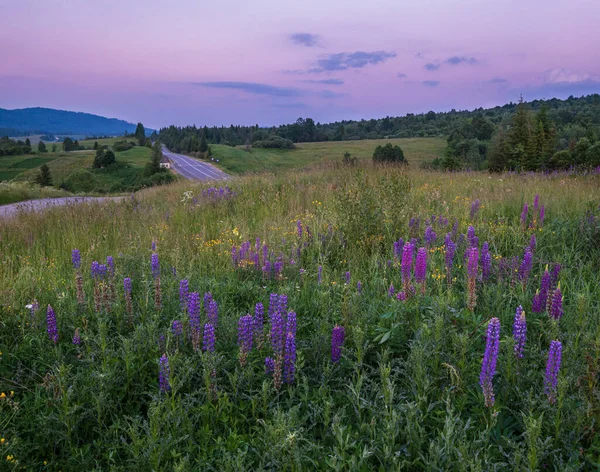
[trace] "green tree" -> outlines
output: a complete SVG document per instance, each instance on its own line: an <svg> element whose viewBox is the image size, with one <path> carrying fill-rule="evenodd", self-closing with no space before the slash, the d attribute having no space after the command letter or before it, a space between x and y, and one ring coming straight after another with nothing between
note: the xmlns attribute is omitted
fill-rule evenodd
<svg viewBox="0 0 600 472"><path fill-rule="evenodd" d="M588 148L586 155L586 163L591 166L596 167L600 166L600 142L597 142Z"/></svg>
<svg viewBox="0 0 600 472"><path fill-rule="evenodd" d="M146 138L145 135L145 129L142 123L138 123L136 128L135 135L136 139L137 139L139 146L143 146L145 143Z"/></svg>
<svg viewBox="0 0 600 472"><path fill-rule="evenodd" d="M527 158L531 157L527 152L530 148L530 119L528 110L521 95L514 117L513 116L508 139L508 144L510 149L508 165L511 169L519 170L528 167Z"/></svg>
<svg viewBox="0 0 600 472"><path fill-rule="evenodd" d="M591 146L589 139L585 137L583 137L576 143L573 152L573 161L575 165L585 165L587 162L587 153Z"/></svg>
<svg viewBox="0 0 600 472"><path fill-rule="evenodd" d="M52 177L50 171L50 170L47 164L43 164L40 168L40 171L36 178L36 182L41 186L52 186Z"/></svg>
<svg viewBox="0 0 600 472"><path fill-rule="evenodd" d="M47 150L46 146L44 142L40 140L38 144L38 152L41 153L46 153L47 151Z"/></svg>
<svg viewBox="0 0 600 472"><path fill-rule="evenodd" d="M404 157L404 153L400 147L396 145L394 146L390 143L388 143L384 146L377 146L373 154L373 161L376 163L399 163L406 164L407 162Z"/></svg>
<svg viewBox="0 0 600 472"><path fill-rule="evenodd" d="M93 150L98 150L99 146L97 141L95 141L93 146Z"/></svg>
<svg viewBox="0 0 600 472"><path fill-rule="evenodd" d="M153 146L151 162L146 165L145 174L147 176L151 176L164 170L160 166L161 161L163 156L162 151L162 145L157 141Z"/></svg>
<svg viewBox="0 0 600 472"><path fill-rule="evenodd" d="M56 144L53 144L52 147L52 151L54 154L57 150L57 148Z"/></svg>
<svg viewBox="0 0 600 472"><path fill-rule="evenodd" d="M204 153L208 151L208 142L207 144L206 134L203 132L200 140L199 149L200 152Z"/></svg>
<svg viewBox="0 0 600 472"><path fill-rule="evenodd" d="M110 150L106 150L103 148L99 148L96 152L95 158L92 167L95 168L104 168L116 163L116 158L114 152Z"/></svg>

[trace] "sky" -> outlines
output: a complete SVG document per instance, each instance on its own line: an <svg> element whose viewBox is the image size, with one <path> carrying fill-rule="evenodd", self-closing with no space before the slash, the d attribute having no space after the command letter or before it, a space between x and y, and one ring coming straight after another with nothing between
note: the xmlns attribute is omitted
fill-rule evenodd
<svg viewBox="0 0 600 472"><path fill-rule="evenodd" d="M310 117L319 122L404 115L410 113L496 106L518 99L521 93L526 100L600 93L600 0L304 0L300 1L257 0L0 0L0 108L45 107L81 111L143 123L148 127L158 128L170 125L274 125L293 122L299 117Z"/></svg>

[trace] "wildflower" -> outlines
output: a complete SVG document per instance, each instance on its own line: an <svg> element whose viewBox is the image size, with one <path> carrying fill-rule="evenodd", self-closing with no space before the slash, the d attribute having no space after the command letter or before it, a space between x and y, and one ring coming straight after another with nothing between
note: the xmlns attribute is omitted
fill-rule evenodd
<svg viewBox="0 0 600 472"><path fill-rule="evenodd" d="M182 279L180 282L179 289L180 309L184 312L186 312L189 295L189 284L187 279Z"/></svg>
<svg viewBox="0 0 600 472"><path fill-rule="evenodd" d="M213 325L209 323L204 325L203 342L203 351L213 353L215 349L215 334Z"/></svg>
<svg viewBox="0 0 600 472"><path fill-rule="evenodd" d="M408 243L404 245L403 250L401 265L401 274L403 286L405 291L407 291L410 285L410 281L411 273L413 262L413 257L414 247L412 243Z"/></svg>
<svg viewBox="0 0 600 472"><path fill-rule="evenodd" d="M270 357L266 357L265 360L265 372L267 375L272 374L274 373L275 367L275 361L274 359Z"/></svg>
<svg viewBox="0 0 600 472"><path fill-rule="evenodd" d="M395 294L395 289L393 285L394 284L390 284L389 288L388 289L388 295L389 297L393 297Z"/></svg>
<svg viewBox="0 0 600 472"><path fill-rule="evenodd" d="M404 245L404 241L401 237L399 240L393 243L393 251L394 259L399 259L402 253L402 249Z"/></svg>
<svg viewBox="0 0 600 472"><path fill-rule="evenodd" d="M301 239L302 237L302 224L300 220L298 220L297 223L297 233L298 239Z"/></svg>
<svg viewBox="0 0 600 472"><path fill-rule="evenodd" d="M424 239L427 246L429 246L433 244L437 238L437 235L431 226L428 226L425 231Z"/></svg>
<svg viewBox="0 0 600 472"><path fill-rule="evenodd" d="M131 278L128 277L123 280L126 311L128 314L130 319L130 323L133 323L133 315L132 292L132 287Z"/></svg>
<svg viewBox="0 0 600 472"><path fill-rule="evenodd" d="M540 290L540 304L544 303L540 307L540 312L545 308L546 302L548 298L551 287L551 276L548 270L547 265L541 279Z"/></svg>
<svg viewBox="0 0 600 472"><path fill-rule="evenodd" d="M93 279L95 279L99 278L100 273L99 268L99 264L97 261L93 261L91 265L91 274Z"/></svg>
<svg viewBox="0 0 600 472"><path fill-rule="evenodd" d="M495 401L493 387L493 378L496 372L496 366L499 347L500 321L495 317L489 321L487 332L486 346L480 376L480 385L482 388L484 395L486 407L492 407Z"/></svg>
<svg viewBox="0 0 600 472"><path fill-rule="evenodd" d="M475 230L474 228L471 224L468 228L467 233L467 237L468 247L472 247L476 246L475 241Z"/></svg>
<svg viewBox="0 0 600 472"><path fill-rule="evenodd" d="M318 284L320 285L322 282L322 265L319 265L318 268Z"/></svg>
<svg viewBox="0 0 600 472"><path fill-rule="evenodd" d="M549 314L551 318L558 321L562 318L563 314L563 298L562 293L560 287L560 283L552 295L552 299L550 307Z"/></svg>
<svg viewBox="0 0 600 472"><path fill-rule="evenodd" d="M81 339L80 340L79 328L76 328L72 341L72 344L76 345L80 345Z"/></svg>
<svg viewBox="0 0 600 472"><path fill-rule="evenodd" d="M472 201L470 212L470 219L473 220L477 214L480 208L480 203L479 199L478 199L473 202Z"/></svg>
<svg viewBox="0 0 600 472"><path fill-rule="evenodd" d="M348 270L345 275L345 284L348 285L349 285L351 277L351 274Z"/></svg>
<svg viewBox="0 0 600 472"><path fill-rule="evenodd" d="M545 308L546 304L544 299L543 299L539 290L536 290L536 293L533 298L532 303L532 310L530 310L534 313L538 313L542 312Z"/></svg>
<svg viewBox="0 0 600 472"><path fill-rule="evenodd" d="M151 249L153 252L156 251L156 242L153 240L152 239L151 245Z"/></svg>
<svg viewBox="0 0 600 472"><path fill-rule="evenodd" d="M188 315L190 331L191 331L192 344L195 351L199 350L200 334L200 298L198 292L191 292L188 297Z"/></svg>
<svg viewBox="0 0 600 472"><path fill-rule="evenodd" d="M469 310L473 311L476 305L476 279L478 271L478 251L477 247L471 247L468 252L468 267L467 265L468 278L467 282L468 288L468 301L467 305Z"/></svg>
<svg viewBox="0 0 600 472"><path fill-rule="evenodd" d="M533 259L533 254L530 246L525 247L525 251L521 265L519 271L519 277L522 281L524 285L525 284L529 276L532 269Z"/></svg>
<svg viewBox="0 0 600 472"><path fill-rule="evenodd" d="M263 329L264 321L264 308L263 304L259 302L255 306L254 319L253 317L254 323L253 330L259 349L262 344Z"/></svg>
<svg viewBox="0 0 600 472"><path fill-rule="evenodd" d="M279 295L278 300L278 305L277 309L282 316L286 315L287 310L287 306L288 300L287 295L281 294L283 295Z"/></svg>
<svg viewBox="0 0 600 472"><path fill-rule="evenodd" d="M170 382L169 377L170 379L170 371L169 362L165 353L159 360L159 389L161 393L166 393L171 390Z"/></svg>
<svg viewBox="0 0 600 472"><path fill-rule="evenodd" d="M238 345L240 350L239 357L241 366L244 367L246 363L248 353L252 350L253 332L253 320L252 315L246 315L239 318L238 325Z"/></svg>
<svg viewBox="0 0 600 472"><path fill-rule="evenodd" d="M540 227L542 227L544 223L545 217L545 207L543 204L540 208L539 215L539 223Z"/></svg>
<svg viewBox="0 0 600 472"><path fill-rule="evenodd" d="M173 320L171 327L171 331L173 336L179 340L183 334L183 326L180 320Z"/></svg>
<svg viewBox="0 0 600 472"><path fill-rule="evenodd" d="M269 320L272 320L273 315L278 311L279 299L279 295L275 293L271 293L270 295L269 302L269 307L268 312Z"/></svg>
<svg viewBox="0 0 600 472"><path fill-rule="evenodd" d="M158 278L160 274L160 265L159 258L157 253L153 253L151 256L151 268L152 274L154 278Z"/></svg>
<svg viewBox="0 0 600 472"><path fill-rule="evenodd" d="M421 291L423 295L425 292L426 277L427 267L427 250L424 248L419 248L416 259L415 268L414 274L416 283L421 284Z"/></svg>
<svg viewBox="0 0 600 472"><path fill-rule="evenodd" d="M238 259L237 248L234 244L232 247L231 254L232 262L235 268L238 264Z"/></svg>
<svg viewBox="0 0 600 472"><path fill-rule="evenodd" d="M107 256L106 261L106 266L108 273L109 276L112 277L114 276L115 272L114 258L111 256Z"/></svg>
<svg viewBox="0 0 600 472"><path fill-rule="evenodd" d="M488 242L484 242L482 246L480 260L481 258L482 278L483 280L487 280L491 273L491 269L492 259L491 255L489 251L489 246Z"/></svg>
<svg viewBox="0 0 600 472"><path fill-rule="evenodd" d="M407 296L406 292L402 291L399 291L396 296L397 300L402 301L406 301L407 297Z"/></svg>
<svg viewBox="0 0 600 472"><path fill-rule="evenodd" d="M275 311L271 319L271 343L275 361L273 374L274 380L274 385L277 390L281 387L282 379L282 366L284 354L284 325L283 318L279 311Z"/></svg>
<svg viewBox="0 0 600 472"><path fill-rule="evenodd" d="M287 332L285 347L284 368L284 376L286 383L290 384L294 384L295 373L296 349L295 334L291 332Z"/></svg>
<svg viewBox="0 0 600 472"><path fill-rule="evenodd" d="M362 283L363 282L359 281L357 283L357 291L359 295L362 294Z"/></svg>
<svg viewBox="0 0 600 472"><path fill-rule="evenodd" d="M537 213L539 208L539 194L536 194L534 198L533 209L534 207L534 213Z"/></svg>
<svg viewBox="0 0 600 472"><path fill-rule="evenodd" d="M80 251L77 249L73 249L72 252L72 262L74 269L78 270L81 266L81 260Z"/></svg>
<svg viewBox="0 0 600 472"><path fill-rule="evenodd" d="M557 264L554 265L551 277L551 285L552 287L556 287L561 269L561 265L557 263Z"/></svg>
<svg viewBox="0 0 600 472"><path fill-rule="evenodd" d="M207 316L209 321L215 328L218 327L218 305L216 301L212 299L209 303L207 312Z"/></svg>
<svg viewBox="0 0 600 472"><path fill-rule="evenodd" d="M550 345L546 367L544 385L544 391L547 396L550 403L553 404L557 401L557 387L562 355L562 346L561 342L557 340L552 340Z"/></svg>
<svg viewBox="0 0 600 472"><path fill-rule="evenodd" d="M457 245L452 241L450 232L446 236L444 245L445 247L445 263L447 279L450 284L451 281L451 275L453 264L454 256L456 251Z"/></svg>
<svg viewBox="0 0 600 472"><path fill-rule="evenodd" d="M332 331L332 346L331 357L332 363L336 363L340 361L341 357L341 349L344 342L345 336L345 327L336 325Z"/></svg>
<svg viewBox="0 0 600 472"><path fill-rule="evenodd" d="M46 320L47 324L47 332L50 340L56 345L58 341L58 337L57 322L55 313L51 305L48 305L47 310Z"/></svg>
<svg viewBox="0 0 600 472"><path fill-rule="evenodd" d="M536 248L537 244L537 239L535 235L536 234L532 234L530 240L529 247L530 247L532 252L534 252Z"/></svg>
<svg viewBox="0 0 600 472"><path fill-rule="evenodd" d="M514 350L515 356L520 359L523 358L523 353L526 341L526 332L527 330L525 313L521 305L516 310L513 326Z"/></svg>

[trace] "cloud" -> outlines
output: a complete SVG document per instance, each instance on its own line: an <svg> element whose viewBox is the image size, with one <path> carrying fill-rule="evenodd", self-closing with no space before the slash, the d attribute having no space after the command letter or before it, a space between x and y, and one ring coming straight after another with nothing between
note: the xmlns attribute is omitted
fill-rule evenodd
<svg viewBox="0 0 600 472"><path fill-rule="evenodd" d="M589 73L576 72L565 68L547 69L543 74L543 79L545 83L550 84L568 83L599 82L600 78Z"/></svg>
<svg viewBox="0 0 600 472"><path fill-rule="evenodd" d="M460 56L453 56L447 59L446 59L445 63L452 65L466 64L473 65L478 64L479 62L476 58L472 57Z"/></svg>
<svg viewBox="0 0 600 472"><path fill-rule="evenodd" d="M436 87L438 86L440 82L438 81L430 80L426 80L421 82L423 86L430 87Z"/></svg>
<svg viewBox="0 0 600 472"><path fill-rule="evenodd" d="M403 73L398 73L397 76L399 78L406 78L408 77L407 74Z"/></svg>
<svg viewBox="0 0 600 472"><path fill-rule="evenodd" d="M428 63L424 65L425 69L429 71L433 71L438 70L440 66L439 64L432 63Z"/></svg>
<svg viewBox="0 0 600 472"><path fill-rule="evenodd" d="M281 87L264 84L244 82L224 81L217 81L213 82L196 82L192 84L213 88L238 90L246 92L251 94L266 95L278 97L298 97L303 95L302 91L298 89L286 87Z"/></svg>
<svg viewBox="0 0 600 472"><path fill-rule="evenodd" d="M296 33L289 36L289 39L295 44L304 46L309 47L313 47L318 45L318 35L307 33Z"/></svg>
<svg viewBox="0 0 600 472"><path fill-rule="evenodd" d="M298 102L294 102L292 103L288 103L276 104L272 105L276 108L287 109L305 109L310 108L306 104Z"/></svg>
<svg viewBox="0 0 600 472"><path fill-rule="evenodd" d="M323 90L316 95L319 97L325 99L333 99L340 98L346 95L347 94L339 93L327 90Z"/></svg>
<svg viewBox="0 0 600 472"><path fill-rule="evenodd" d="M397 56L395 52L378 51L370 52L357 51L352 53L339 53L324 56L316 61L316 67L309 70L309 72L318 73L330 71L341 71L351 69L359 69L369 65L373 65L385 62L389 59Z"/></svg>
<svg viewBox="0 0 600 472"><path fill-rule="evenodd" d="M304 80L301 82L314 84L333 85L343 85L344 81L340 79L334 78L330 78L332 79L312 80Z"/></svg>
<svg viewBox="0 0 600 472"><path fill-rule="evenodd" d="M491 79L487 82L494 84L504 84L508 82L508 80L504 78L499 77L495 77Z"/></svg>

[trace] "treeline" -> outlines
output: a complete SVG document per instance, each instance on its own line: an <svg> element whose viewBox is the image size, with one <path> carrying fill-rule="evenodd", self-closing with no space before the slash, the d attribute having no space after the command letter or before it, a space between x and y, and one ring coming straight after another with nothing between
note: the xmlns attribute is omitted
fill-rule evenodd
<svg viewBox="0 0 600 472"><path fill-rule="evenodd" d="M527 103L512 103L488 109L479 108L472 111L429 112L421 114L408 114L404 116L355 121L344 121L324 124L316 123L310 118L300 118L295 123L267 128L256 126L203 127L199 129L195 126L181 127L170 126L153 135L153 139L159 138L168 148L176 152L198 152L203 139L209 144L242 145L253 145L258 142L272 142L276 136L294 143L300 142L448 136L448 152L438 162L446 161L447 166L469 167L477 169L486 167L493 140L502 141L502 134L507 134L513 117L519 108L526 107L528 114L527 120L528 134L535 134L534 126L539 126L535 117L543 108L542 127L552 127L552 144L548 138L542 146L551 146L543 152L567 150L585 136L593 145L600 133L600 95L594 94L580 98L570 97L566 99L537 100ZM514 163L515 159L502 159L503 165ZM527 145L531 150L532 146L528 141Z"/></svg>
<svg viewBox="0 0 600 472"><path fill-rule="evenodd" d="M32 150L30 140L27 138L24 142L20 140L12 140L5 136L5 137L0 138L0 156L30 154Z"/></svg>

